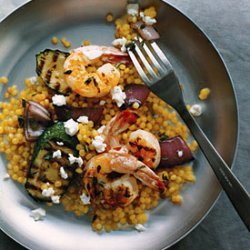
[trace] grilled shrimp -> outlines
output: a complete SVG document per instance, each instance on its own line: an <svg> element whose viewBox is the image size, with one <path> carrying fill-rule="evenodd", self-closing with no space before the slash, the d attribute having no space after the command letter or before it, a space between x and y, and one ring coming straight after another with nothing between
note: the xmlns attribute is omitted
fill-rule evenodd
<svg viewBox="0 0 250 250"><path fill-rule="evenodd" d="M105 128L103 132L103 135L105 139L106 144L110 147L108 148L114 148L119 147L121 146L118 137L118 135L125 131L125 130L129 128L129 126L135 123L138 117L137 113L133 112L135 111L128 110L126 110L119 113L109 121Z"/></svg>
<svg viewBox="0 0 250 250"><path fill-rule="evenodd" d="M116 86L119 82L120 76L120 72L110 63L106 63L99 67L96 72L92 73L88 73L85 66L92 64L100 58L103 62L112 61L107 59L116 56L121 57L127 55L126 53L123 53L117 49L111 47L99 46L91 45L93 46L86 46L78 48L73 50L70 55L66 59L64 64L65 80L66 82L73 91L84 97L101 97L109 93L112 88Z"/></svg>
<svg viewBox="0 0 250 250"><path fill-rule="evenodd" d="M149 167L153 169L154 169L159 165L161 156L160 146L158 141L156 137L151 133L144 130L139 129L131 133L128 142L127 147L130 152L139 160L141 161Z"/></svg>
<svg viewBox="0 0 250 250"><path fill-rule="evenodd" d="M104 138L108 150L122 147L125 151L129 152L149 167L154 169L160 164L161 154L160 145L156 137L151 133L140 129L135 131L130 134L129 139L127 145L121 145L118 138L118 135L126 130L131 125L135 123L138 117L137 113L131 110L126 110L119 113L109 121L104 130L102 134Z"/></svg>
<svg viewBox="0 0 250 250"><path fill-rule="evenodd" d="M165 191L165 185L157 175L148 167L143 163L139 161L133 156L127 153L124 153L112 151L112 152L100 154L95 156L89 160L86 166L86 171L84 177L84 185L87 192L94 204L103 206L104 208L108 208L120 206L124 207L132 203L134 199L138 196L138 185L137 180L140 180L143 184L148 186L153 189L160 191Z"/></svg>

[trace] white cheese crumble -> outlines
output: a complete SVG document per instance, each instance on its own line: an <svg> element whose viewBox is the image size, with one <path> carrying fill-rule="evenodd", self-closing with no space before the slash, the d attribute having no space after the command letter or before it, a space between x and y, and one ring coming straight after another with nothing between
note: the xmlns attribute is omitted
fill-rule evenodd
<svg viewBox="0 0 250 250"><path fill-rule="evenodd" d="M112 42L113 47L114 46L118 46L122 47L119 49L123 52L126 52L127 49L126 48L127 39L124 37L116 39Z"/></svg>
<svg viewBox="0 0 250 250"><path fill-rule="evenodd" d="M50 187L46 189L43 189L42 194L43 196L47 197L51 197L55 192L53 188L51 187Z"/></svg>
<svg viewBox="0 0 250 250"><path fill-rule="evenodd" d="M126 96L125 92L123 92L120 86L115 86L111 91L112 100L114 100L119 108L120 107L125 103Z"/></svg>
<svg viewBox="0 0 250 250"><path fill-rule="evenodd" d="M75 122L72 118L68 120L69 121L64 122L65 131L68 135L73 136L77 133L79 129L78 124L79 123Z"/></svg>
<svg viewBox="0 0 250 250"><path fill-rule="evenodd" d="M60 167L60 174L63 179L67 179L68 177L68 175L64 168L65 167Z"/></svg>
<svg viewBox="0 0 250 250"><path fill-rule="evenodd" d="M142 232L146 230L146 228L141 224L136 224L134 227L137 231Z"/></svg>
<svg viewBox="0 0 250 250"><path fill-rule="evenodd" d="M51 196L51 199L54 204L59 204L60 202L60 196L56 195L52 195L54 196Z"/></svg>
<svg viewBox="0 0 250 250"><path fill-rule="evenodd" d="M11 178L10 177L10 176L7 172L3 177L4 182L5 181Z"/></svg>
<svg viewBox="0 0 250 250"><path fill-rule="evenodd" d="M84 193L82 193L82 195L80 197L81 200L84 205L86 205L90 204L90 196L88 196Z"/></svg>
<svg viewBox="0 0 250 250"><path fill-rule="evenodd" d="M180 159L182 157L184 153L183 150L177 150L177 154Z"/></svg>
<svg viewBox="0 0 250 250"><path fill-rule="evenodd" d="M105 100L101 100L99 103L100 106L102 106L106 104L106 101Z"/></svg>
<svg viewBox="0 0 250 250"><path fill-rule="evenodd" d="M78 167L81 167L83 163L83 161L81 157L76 157L71 154L70 153L68 159L70 163L70 165L71 165L75 163L76 163L80 166Z"/></svg>
<svg viewBox="0 0 250 250"><path fill-rule="evenodd" d="M87 124L89 121L87 116L80 116L77 120L77 122L85 124Z"/></svg>
<svg viewBox="0 0 250 250"><path fill-rule="evenodd" d="M139 11L139 4L128 4L127 7L127 13L128 15L137 16Z"/></svg>
<svg viewBox="0 0 250 250"><path fill-rule="evenodd" d="M36 76L31 76L33 77L29 77L28 79L32 85L34 85L38 83L37 78Z"/></svg>
<svg viewBox="0 0 250 250"><path fill-rule="evenodd" d="M52 98L52 103L56 106L61 106L66 105L66 97L63 95L59 95L55 94Z"/></svg>
<svg viewBox="0 0 250 250"><path fill-rule="evenodd" d="M95 148L98 153L101 153L105 151L107 145L104 143L104 138L101 136L95 136L94 140L93 138L92 140L92 144Z"/></svg>
<svg viewBox="0 0 250 250"><path fill-rule="evenodd" d="M55 158L60 159L62 157L61 150L56 150L58 151L54 151L52 157Z"/></svg>
<svg viewBox="0 0 250 250"><path fill-rule="evenodd" d="M97 132L100 134L102 134L106 126L104 125L102 126L101 127L97 129Z"/></svg>
<svg viewBox="0 0 250 250"><path fill-rule="evenodd" d="M157 22L155 18L151 18L150 16L145 16L143 12L140 12L140 17L141 17L143 22L147 25L152 25L156 23Z"/></svg>
<svg viewBox="0 0 250 250"><path fill-rule="evenodd" d="M31 210L30 214L30 218L31 216L34 220L35 221L42 220L46 215L46 211L42 208L36 208L38 209Z"/></svg>
<svg viewBox="0 0 250 250"><path fill-rule="evenodd" d="M56 142L57 145L62 146L65 144L62 142Z"/></svg>
<svg viewBox="0 0 250 250"><path fill-rule="evenodd" d="M190 110L189 110L192 115L195 116L200 116L202 113L202 109L201 105L197 104L195 104L191 106Z"/></svg>

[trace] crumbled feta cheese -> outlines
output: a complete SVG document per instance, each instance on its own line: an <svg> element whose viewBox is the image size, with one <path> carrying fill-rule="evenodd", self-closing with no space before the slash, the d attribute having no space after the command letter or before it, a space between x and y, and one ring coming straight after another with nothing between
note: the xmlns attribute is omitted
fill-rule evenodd
<svg viewBox="0 0 250 250"><path fill-rule="evenodd" d="M89 121L87 116L80 116L77 120L77 122L85 124L87 124Z"/></svg>
<svg viewBox="0 0 250 250"><path fill-rule="evenodd" d="M68 178L68 174L67 173L63 167L60 167L60 174L63 179L67 179Z"/></svg>
<svg viewBox="0 0 250 250"><path fill-rule="evenodd" d="M54 196L51 196L51 199L54 204L59 204L60 202L60 196L56 195L52 195Z"/></svg>
<svg viewBox="0 0 250 250"><path fill-rule="evenodd" d="M157 22L155 18L152 18L148 16L145 16L143 20L146 25L152 25L156 23Z"/></svg>
<svg viewBox="0 0 250 250"><path fill-rule="evenodd" d="M97 129L97 132L100 134L102 134L106 126L104 125L102 126L101 127Z"/></svg>
<svg viewBox="0 0 250 250"><path fill-rule="evenodd" d="M68 159L70 163L70 165L71 165L75 163L76 163L80 166L78 167L81 167L83 163L83 161L81 157L76 157L71 154L70 153Z"/></svg>
<svg viewBox="0 0 250 250"><path fill-rule="evenodd" d="M86 205L90 204L90 196L88 196L84 193L82 193L82 195L80 197L81 200L84 205Z"/></svg>
<svg viewBox="0 0 250 250"><path fill-rule="evenodd" d="M112 100L114 100L119 108L120 107L125 103L126 96L125 92L123 92L120 86L118 86L114 87L111 91Z"/></svg>
<svg viewBox="0 0 250 250"><path fill-rule="evenodd" d="M120 49L122 52L126 52L126 47L127 39L124 37L116 39L112 42L112 45L116 46L120 46L121 47Z"/></svg>
<svg viewBox="0 0 250 250"><path fill-rule="evenodd" d="M34 220L35 221L42 220L46 215L46 211L42 208L38 208L33 210L30 212L30 218L31 216Z"/></svg>
<svg viewBox="0 0 250 250"><path fill-rule="evenodd" d="M52 157L55 158L60 159L62 157L61 150L56 150L58 151L54 151Z"/></svg>
<svg viewBox="0 0 250 250"><path fill-rule="evenodd" d="M145 16L143 12L140 12L140 17L141 17L143 22L147 25L152 25L156 23L157 22L155 18L151 18L150 16Z"/></svg>
<svg viewBox="0 0 250 250"><path fill-rule="evenodd" d="M3 177L4 182L5 181L11 178L10 177L10 176L7 172Z"/></svg>
<svg viewBox="0 0 250 250"><path fill-rule="evenodd" d="M101 106L105 105L106 103L106 101L105 100L101 100L99 104Z"/></svg>
<svg viewBox="0 0 250 250"><path fill-rule="evenodd" d="M62 142L56 142L57 145L62 146L65 144Z"/></svg>
<svg viewBox="0 0 250 250"><path fill-rule="evenodd" d="M137 231L142 232L146 230L146 228L141 224L136 224L134 227Z"/></svg>
<svg viewBox="0 0 250 250"><path fill-rule="evenodd" d="M128 4L127 7L127 13L128 15L137 16L139 11L139 4Z"/></svg>
<svg viewBox="0 0 250 250"><path fill-rule="evenodd" d="M177 154L180 159L182 157L184 153L183 154L183 150L177 150Z"/></svg>
<svg viewBox="0 0 250 250"><path fill-rule="evenodd" d="M104 138L101 136L94 136L96 137L92 140L92 144L95 148L98 153L101 153L105 151L107 145L104 143Z"/></svg>
<svg viewBox="0 0 250 250"><path fill-rule="evenodd" d="M38 83L37 78L36 76L33 76L29 78L28 79L32 85L34 85Z"/></svg>
<svg viewBox="0 0 250 250"><path fill-rule="evenodd" d="M59 95L55 94L52 98L52 103L56 106L61 106L66 105L66 97L63 95Z"/></svg>
<svg viewBox="0 0 250 250"><path fill-rule="evenodd" d="M201 105L197 104L195 104L191 106L190 110L189 110L192 115L195 116L200 116L202 113L202 109Z"/></svg>
<svg viewBox="0 0 250 250"><path fill-rule="evenodd" d="M72 118L68 120L69 121L64 122L65 131L68 135L73 136L77 133L79 129L78 124L79 123L75 122Z"/></svg>
<svg viewBox="0 0 250 250"><path fill-rule="evenodd" d="M51 197L55 192L53 188L51 187L50 187L46 189L43 189L42 194L43 196L47 197Z"/></svg>

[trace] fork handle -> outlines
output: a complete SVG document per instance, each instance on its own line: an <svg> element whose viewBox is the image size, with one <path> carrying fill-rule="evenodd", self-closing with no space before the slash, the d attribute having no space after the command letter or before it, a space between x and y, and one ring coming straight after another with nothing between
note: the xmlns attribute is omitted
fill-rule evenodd
<svg viewBox="0 0 250 250"><path fill-rule="evenodd" d="M188 127L199 145L201 149L211 166L221 185L225 191L242 220L245 224L250 232L250 197L248 193L244 188L237 178L233 173L214 147L208 139L200 127L196 122L187 109L184 103L180 103L177 107L175 107L177 111Z"/></svg>

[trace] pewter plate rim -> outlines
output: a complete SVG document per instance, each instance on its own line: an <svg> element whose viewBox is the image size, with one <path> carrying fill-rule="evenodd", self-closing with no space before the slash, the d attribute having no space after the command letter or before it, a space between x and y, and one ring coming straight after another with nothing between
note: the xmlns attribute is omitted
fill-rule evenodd
<svg viewBox="0 0 250 250"><path fill-rule="evenodd" d="M235 103L236 109L236 115L235 113L236 119L236 129L237 133L235 141L234 150L234 156L232 161L232 165L235 160L236 152L237 152L238 138L239 131L238 126L238 120L237 101L233 85L232 80L224 62L219 52L211 41L206 35L204 31L203 31L189 18L185 15L177 8L171 5L166 1L162 1L164 2L171 8L176 11L180 13L187 21L188 22L192 23L193 26L200 31L204 38L208 40L209 44L210 43L214 50L217 54L219 59L223 65L225 69L225 72L230 80L232 89L233 89L233 98L234 98L233 102ZM214 201L211 207L207 208L207 211L199 218L198 222L188 228L190 229L185 232L179 238L164 247L170 247L184 237L194 229L206 216L212 208L218 199L219 198L220 188L218 188L217 193L218 191L218 195L217 197ZM8 231L1 222L1 230L5 232L9 236L20 244L26 247L29 247L27 243L16 239L15 234L11 233L13 232L8 232ZM3 21L7 19L14 18L16 13L18 13L22 11L22 7L28 5L33 5L32 1L27 3L22 4L24 5L20 5L18 9L17 9L6 17ZM43 249L43 246L41 246L41 249ZM2 223L2 219L0 217L1 221ZM0 26L1 28L1 23Z"/></svg>

